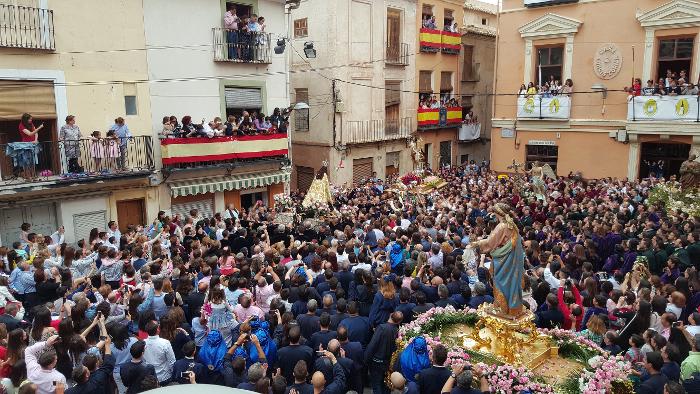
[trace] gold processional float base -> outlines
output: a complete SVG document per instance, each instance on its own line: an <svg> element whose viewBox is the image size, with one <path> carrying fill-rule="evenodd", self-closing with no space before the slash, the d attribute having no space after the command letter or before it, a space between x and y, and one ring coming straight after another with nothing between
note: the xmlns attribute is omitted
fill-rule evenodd
<svg viewBox="0 0 700 394"><path fill-rule="evenodd" d="M506 364L525 367L544 378L550 384L557 384L575 371L579 372L583 369L582 365L575 362L558 356L558 346L546 335L539 334L534 323L534 314L527 309L516 319L499 314L492 304L484 304L476 311L480 318L477 324L473 327L463 324L450 325L441 331L440 336L443 341L464 347L466 349L490 356Z"/></svg>

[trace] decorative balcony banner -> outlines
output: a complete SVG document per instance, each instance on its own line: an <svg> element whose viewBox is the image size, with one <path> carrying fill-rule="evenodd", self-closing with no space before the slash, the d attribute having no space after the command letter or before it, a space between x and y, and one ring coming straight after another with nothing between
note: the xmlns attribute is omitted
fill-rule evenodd
<svg viewBox="0 0 700 394"><path fill-rule="evenodd" d="M441 31L439 30L425 28L421 28L419 33L420 51L435 52L439 52L442 45L441 36Z"/></svg>
<svg viewBox="0 0 700 394"><path fill-rule="evenodd" d="M459 54L461 46L461 34L452 32L442 31L442 52L452 54Z"/></svg>
<svg viewBox="0 0 700 394"><path fill-rule="evenodd" d="M417 109L418 128L432 128L452 126L460 124L462 119L462 107L453 107L451 108L429 109Z"/></svg>
<svg viewBox="0 0 700 394"><path fill-rule="evenodd" d="M286 134L233 137L199 138L178 138L161 140L161 147L162 163L165 165L206 161L218 161L236 159L245 159L284 155L288 154L288 142Z"/></svg>
<svg viewBox="0 0 700 394"><path fill-rule="evenodd" d="M568 96L564 96L542 97L538 95L529 97L519 97L517 103L517 118L549 119L568 119L570 116L571 98Z"/></svg>
<svg viewBox="0 0 700 394"><path fill-rule="evenodd" d="M459 133L459 141L472 141L476 140L480 138L481 128L481 123L471 123L469 124L462 124Z"/></svg>
<svg viewBox="0 0 700 394"><path fill-rule="evenodd" d="M628 111L627 120L673 121L691 121L695 122L700 121L700 115L698 107L700 105L698 96L637 96L632 97L628 101Z"/></svg>

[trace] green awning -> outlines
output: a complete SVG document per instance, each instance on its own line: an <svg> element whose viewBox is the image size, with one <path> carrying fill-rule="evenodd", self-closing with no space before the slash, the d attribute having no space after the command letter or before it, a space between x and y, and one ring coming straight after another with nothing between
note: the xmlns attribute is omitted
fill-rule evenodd
<svg viewBox="0 0 700 394"><path fill-rule="evenodd" d="M171 195L175 197L236 190L242 190L263 187L271 185L290 181L290 173L284 170L279 170L275 171L271 171L248 174L233 175L199 179L170 183Z"/></svg>

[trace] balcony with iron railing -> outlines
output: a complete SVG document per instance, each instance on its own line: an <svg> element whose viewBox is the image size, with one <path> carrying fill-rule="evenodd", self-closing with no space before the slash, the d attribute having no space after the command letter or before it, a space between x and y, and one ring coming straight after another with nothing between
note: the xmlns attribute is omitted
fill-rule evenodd
<svg viewBox="0 0 700 394"><path fill-rule="evenodd" d="M212 28L214 57L214 61L220 62L251 63L267 64L271 63L271 34L262 32L244 32L214 27L216 28Z"/></svg>
<svg viewBox="0 0 700 394"><path fill-rule="evenodd" d="M0 47L41 50L46 50L51 51L55 50L53 10L4 4L0 4Z"/></svg>
<svg viewBox="0 0 700 394"><path fill-rule="evenodd" d="M399 66L407 66L409 63L409 47L408 43L397 43L393 44L387 44L386 49L386 56L385 60L386 64L390 65Z"/></svg>
<svg viewBox="0 0 700 394"><path fill-rule="evenodd" d="M410 137L413 127L413 119L409 117L403 118L396 118L369 120L347 121L341 137L342 144L358 144L403 139Z"/></svg>
<svg viewBox="0 0 700 394"><path fill-rule="evenodd" d="M162 163L164 169L190 169L224 165L228 163L248 161L258 161L284 158L288 153L288 140L286 132L273 134L207 138L203 137L185 138L166 138L160 140Z"/></svg>
<svg viewBox="0 0 700 394"><path fill-rule="evenodd" d="M155 170L151 136L136 136L124 140L107 138L57 141L41 141L36 143L12 142L0 145L0 185L20 185L41 182L76 182L102 179L119 178L137 175L147 175Z"/></svg>

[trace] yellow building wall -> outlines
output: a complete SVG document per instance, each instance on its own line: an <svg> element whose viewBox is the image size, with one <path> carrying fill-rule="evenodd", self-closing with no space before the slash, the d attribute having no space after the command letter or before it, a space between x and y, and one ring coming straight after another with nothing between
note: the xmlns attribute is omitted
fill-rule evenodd
<svg viewBox="0 0 700 394"><path fill-rule="evenodd" d="M513 160L523 164L526 160L526 146L529 140L536 140L555 141L558 148L557 172L559 176L565 176L572 172L582 171L582 175L586 178L614 177L623 178L627 176L627 166L629 151L629 145L615 141L605 133L566 131L558 132L560 138L555 131L518 131L515 138L501 138L500 129L496 129L492 134L491 145L491 151L492 169L497 172L513 172L506 167L511 164Z"/></svg>
<svg viewBox="0 0 700 394"><path fill-rule="evenodd" d="M138 116L125 116L124 85L120 81L148 81L148 75L141 1L86 0L48 0L48 8L53 10L55 52L0 48L0 69L59 70L65 74L68 113L76 116L76 121L85 137L93 130L105 130L112 125L116 117L124 117L133 135L151 135L149 88L148 83L136 83ZM98 85L78 85L85 82L98 82ZM63 119L57 119L58 128L65 123ZM127 90L132 88L127 84Z"/></svg>

